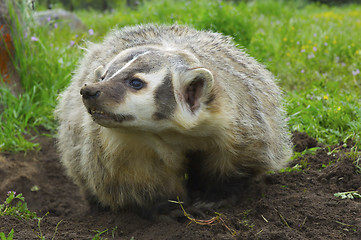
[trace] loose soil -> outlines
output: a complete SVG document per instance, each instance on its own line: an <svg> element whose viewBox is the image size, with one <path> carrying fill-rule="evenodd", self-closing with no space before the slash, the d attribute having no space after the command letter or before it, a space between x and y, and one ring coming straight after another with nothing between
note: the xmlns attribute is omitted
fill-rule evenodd
<svg viewBox="0 0 361 240"><path fill-rule="evenodd" d="M131 213L101 211L96 213L89 211L89 207L77 187L65 175L55 148L54 139L42 136L35 139L41 144L41 151L24 153L0 153L0 202L4 201L9 190L23 194L30 210L35 211L41 216L49 212L40 222L40 228L37 220L23 221L11 216L0 217L0 232L9 233L12 228L15 230L14 239L37 239L41 236L51 240L56 232L55 239L93 239L98 232L106 231L99 237L111 239L297 239L361 239L361 199L340 199L333 195L338 192L356 191L361 192L361 174L357 174L356 168L348 154L352 145L342 143L329 149L319 144L313 139L302 133L294 132L295 151L300 152L308 148L321 147L314 153L301 156L289 163L290 167L303 167L302 171L283 172L267 175L255 182L239 196L238 204L214 210L221 216L216 218L216 213L210 212L202 219L208 220L213 218L214 222L203 225L191 222L186 218L171 220L149 221ZM33 186L39 187L35 192ZM330 155L328 150L334 150Z"/></svg>

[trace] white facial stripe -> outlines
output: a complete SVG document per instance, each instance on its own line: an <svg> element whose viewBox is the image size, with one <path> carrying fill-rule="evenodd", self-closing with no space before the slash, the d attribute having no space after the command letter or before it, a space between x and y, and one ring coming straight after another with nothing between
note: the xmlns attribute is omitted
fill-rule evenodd
<svg viewBox="0 0 361 240"><path fill-rule="evenodd" d="M111 79L117 75L132 64L135 61L140 57L146 54L150 53L150 51L147 51L147 52L137 55L137 56L128 62L120 69L109 78L110 79ZM113 59L109 64L110 67L114 62L116 60L119 58L119 55Z"/></svg>

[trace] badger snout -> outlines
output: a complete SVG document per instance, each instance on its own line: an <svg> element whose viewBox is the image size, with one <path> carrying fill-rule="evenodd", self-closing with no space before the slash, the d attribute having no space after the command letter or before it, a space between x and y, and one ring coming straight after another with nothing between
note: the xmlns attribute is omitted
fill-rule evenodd
<svg viewBox="0 0 361 240"><path fill-rule="evenodd" d="M123 102L126 92L125 88L121 82L116 82L108 81L106 82L102 82L86 84L81 88L80 93L82 96L83 101L85 105L89 104L90 105L95 105L93 104L107 106L114 105L118 105Z"/></svg>
<svg viewBox="0 0 361 240"><path fill-rule="evenodd" d="M88 112L93 118L96 122L104 126L109 126L109 122L121 122L128 119L125 115L118 113L114 112L114 109L121 104L125 94L125 89L119 83L115 82L103 82L101 83L94 83L86 84L80 89L80 93L82 97L83 103L86 108ZM130 119L134 118L129 118Z"/></svg>
<svg viewBox="0 0 361 240"><path fill-rule="evenodd" d="M95 109L100 110L102 109L104 104L107 100L105 98L104 93L104 89L102 89L100 85L94 84L86 84L81 88L80 93L82 97L83 102L89 113L90 109L94 110Z"/></svg>
<svg viewBox="0 0 361 240"><path fill-rule="evenodd" d="M93 86L89 86L86 84L81 88L80 93L82 95L83 99L95 99L99 97L101 93L101 91L97 88Z"/></svg>

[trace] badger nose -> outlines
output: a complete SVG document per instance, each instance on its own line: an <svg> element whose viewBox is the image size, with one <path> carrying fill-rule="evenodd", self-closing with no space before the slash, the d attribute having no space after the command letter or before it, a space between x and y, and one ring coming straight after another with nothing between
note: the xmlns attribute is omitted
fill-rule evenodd
<svg viewBox="0 0 361 240"><path fill-rule="evenodd" d="M100 93L100 92L96 87L92 86L87 86L87 84L86 84L81 88L80 93L84 99L95 99L99 97Z"/></svg>

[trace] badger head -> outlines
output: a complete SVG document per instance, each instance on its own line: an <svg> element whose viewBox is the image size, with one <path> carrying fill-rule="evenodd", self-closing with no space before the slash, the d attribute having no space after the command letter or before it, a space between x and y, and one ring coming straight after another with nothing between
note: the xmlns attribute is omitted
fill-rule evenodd
<svg viewBox="0 0 361 240"><path fill-rule="evenodd" d="M165 50L155 47L139 47L122 51L107 63L98 67L95 71L94 82L87 83L82 87L80 92L85 107L95 122L102 126L110 128L134 128L147 131L161 131L168 128L183 130L191 129L200 123L204 114L208 111L207 106L213 98L212 91L214 84L213 74L208 69L204 68L195 56L184 50Z"/></svg>

